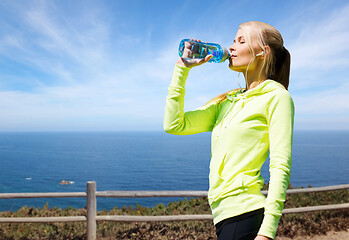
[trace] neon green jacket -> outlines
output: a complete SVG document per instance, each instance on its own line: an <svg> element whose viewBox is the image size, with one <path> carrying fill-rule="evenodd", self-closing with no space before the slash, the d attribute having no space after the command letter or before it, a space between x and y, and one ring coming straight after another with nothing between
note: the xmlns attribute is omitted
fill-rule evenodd
<svg viewBox="0 0 349 240"><path fill-rule="evenodd" d="M221 102L214 102L192 111L184 112L184 106L185 84L190 68L176 65L174 71L171 83L168 89L164 121L164 128L167 133L183 135L212 131L211 159L210 166L208 199L211 207L215 225L225 219L265 207L264 219L258 234L274 238L283 207L287 187L289 183L293 134L294 106L292 99L288 91L280 84L272 80L266 80L254 88L242 93L241 90L229 92L226 99ZM270 153L270 181L267 199L260 191L265 181L260 174L261 168Z"/></svg>

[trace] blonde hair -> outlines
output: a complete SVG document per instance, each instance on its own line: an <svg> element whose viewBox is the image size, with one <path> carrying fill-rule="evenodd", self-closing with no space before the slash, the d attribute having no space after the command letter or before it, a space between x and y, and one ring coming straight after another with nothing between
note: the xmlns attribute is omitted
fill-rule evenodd
<svg viewBox="0 0 349 240"><path fill-rule="evenodd" d="M270 54L265 54L263 59L262 66L262 70L268 78L278 82L288 89L289 82L290 64L290 54L288 50L283 46L284 42L280 32L270 25L262 22L254 21L249 21L251 22L242 23L239 28L243 30L245 34L247 42L253 56L257 56L256 55L252 46L251 38L255 37L259 46L266 52L265 46L269 46L270 50Z"/></svg>
<svg viewBox="0 0 349 240"><path fill-rule="evenodd" d="M245 34L245 38L248 45L254 58L257 55L252 47L252 40L253 38L257 39L257 42L261 49L266 53L266 46L269 46L270 50L270 54L264 54L261 71L264 71L265 75L270 79L280 83L287 89L289 84L290 64L290 54L288 50L283 46L283 39L279 31L272 26L268 24L261 22L255 21L251 21L240 24L239 28L243 30ZM210 100L207 104L214 102L220 102L226 99L226 92Z"/></svg>

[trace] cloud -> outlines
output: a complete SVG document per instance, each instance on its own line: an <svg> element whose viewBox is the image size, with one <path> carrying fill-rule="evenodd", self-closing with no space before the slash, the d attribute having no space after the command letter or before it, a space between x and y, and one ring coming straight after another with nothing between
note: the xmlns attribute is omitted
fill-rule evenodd
<svg viewBox="0 0 349 240"><path fill-rule="evenodd" d="M62 128L62 122L71 122L71 127L88 129L88 119L99 119L99 124L108 123L109 129L122 128L131 128L143 121L141 116L147 114L162 121L162 113L158 110L164 108L164 99L158 99L159 90L166 96L166 88L173 69L173 58L177 54L171 42L156 50L144 49L134 54L133 45L142 44L137 40L128 45L118 43L123 42L128 39L135 40L126 34L118 34L118 39L111 39L112 34L117 34L100 10L85 8L74 20L66 15L59 15L57 7L52 2L42 1L37 1L35 6L27 8L15 6L18 18L8 24L8 30L0 38L0 54L20 66L27 66L29 70L39 73L29 76L27 72L20 75L16 73L0 74L2 83L9 82L7 90L3 89L0 93L0 113L3 117L0 121L1 130L33 128L38 129L42 126L53 129ZM31 81L33 85L30 91L21 87L21 82ZM26 25L24 29L17 29L14 25ZM143 123L143 127L152 120L148 117L144 117L148 120ZM86 122L86 126L77 124L80 120ZM98 129L102 127L96 124L91 126ZM124 53L130 50L129 54L123 59ZM87 22L83 16L88 16ZM14 80L18 85L14 87Z"/></svg>
<svg viewBox="0 0 349 240"><path fill-rule="evenodd" d="M101 3L94 5L90 2L83 6L73 4L68 7L63 3L43 1L34 1L30 7L14 3L2 6L12 14L0 23L0 61L10 66L6 71L0 74L0 116L0 130L13 129L78 129L85 130L102 129L142 129L150 126L154 129L161 129L165 99L175 63L178 56L177 49L180 35L193 35L192 29L188 32L177 26L180 20L177 12L167 14L168 22L147 24L143 23L144 29L140 29L124 19L125 15L117 14L124 10L114 7L112 11ZM308 118L310 113L319 117L323 109L327 113L333 112L339 115L348 108L339 104L331 108L338 101L349 102L346 92L338 92L346 81L344 77L339 77L328 87L324 76L329 77L329 71L335 68L347 69L346 62L341 65L337 61L342 58L347 59L343 52L347 53L348 49L343 41L348 39L349 25L345 22L340 30L340 23L349 11L347 7L335 11L328 17L319 22L311 21L306 22L290 45L293 58L292 78L296 81L290 84L293 88L298 117ZM187 83L186 109L190 110L201 106L214 96L238 87L236 73L232 71L224 64L209 64L191 70ZM333 35L337 35L341 44L331 44L329 55L332 61L324 61L320 51L330 41L335 41ZM321 82L326 89L320 88L303 95L303 89L307 90ZM185 15L189 5L182 5L180 15ZM156 35L160 30L166 24L166 32ZM202 36L206 36L213 29L209 28ZM242 76L239 84L244 85ZM330 35L330 39L325 39L325 35ZM220 32L215 26L214 32ZM130 21L138 23L139 19Z"/></svg>
<svg viewBox="0 0 349 240"><path fill-rule="evenodd" d="M298 34L291 26L289 31L294 32L294 37L290 39L291 43L287 46L290 50L292 56L290 89L296 106L296 111L295 124L297 128L304 129L349 129L349 114L349 93L345 90L349 88L347 74L349 67L349 46L346 41L349 37L349 23L347 19L349 14L349 3L343 6L329 7L324 10L322 5L315 4L305 11L302 16L296 16L294 27L299 29ZM326 14L322 14L320 18L314 15L315 10L322 12L326 12Z"/></svg>
<svg viewBox="0 0 349 240"><path fill-rule="evenodd" d="M79 64L90 67L100 64L104 64L108 59L107 50L103 47L108 44L109 31L108 25L100 16L96 15L94 9L88 10L89 20L84 22L78 19L65 15L63 18L54 11L57 8L54 6L50 6L51 2L42 1L34 7L23 13L23 20L31 30L35 32L36 37L34 38L36 43L39 48L45 50L45 53L49 53L55 56L60 57L69 58Z"/></svg>
<svg viewBox="0 0 349 240"><path fill-rule="evenodd" d="M94 8L84 9L86 12L79 12L79 17L77 17L61 14L60 11L64 11L64 5L55 6L54 2L40 1L33 1L33 4L29 6L16 5L12 6L15 10L17 18L7 19L6 31L3 31L0 41L0 54L13 61L24 65L36 70L50 74L61 81L72 82L86 79L84 75L89 75L97 73L102 70L112 68L111 64L113 55L110 52L110 25L100 12ZM83 16L88 15L88 22ZM45 84L45 78L41 81Z"/></svg>
<svg viewBox="0 0 349 240"><path fill-rule="evenodd" d="M345 5L345 6L335 9L329 14L324 14L322 19L320 21L316 20L311 21L311 16L301 24L296 27L300 29L300 31L298 36L289 47L292 53L292 70L294 71L306 69L309 70L321 70L321 72L342 68L349 68L349 45L346 43L349 38L349 23L348 19L349 11L349 4Z"/></svg>
<svg viewBox="0 0 349 240"><path fill-rule="evenodd" d="M296 129L318 129L322 130L327 129L349 129L349 95L346 89L349 89L349 83L344 83L343 85L333 88L329 88L322 90L312 92L308 91L301 94L292 94L295 104L295 123Z"/></svg>
<svg viewBox="0 0 349 240"><path fill-rule="evenodd" d="M297 109L297 113L306 116L311 116L315 117L332 115L333 116L349 116L349 106L348 102L349 100L347 90L345 90L349 88L349 83L346 83L341 86L336 88L315 92L311 92L307 94L302 95L298 95L293 99L298 103L296 107Z"/></svg>

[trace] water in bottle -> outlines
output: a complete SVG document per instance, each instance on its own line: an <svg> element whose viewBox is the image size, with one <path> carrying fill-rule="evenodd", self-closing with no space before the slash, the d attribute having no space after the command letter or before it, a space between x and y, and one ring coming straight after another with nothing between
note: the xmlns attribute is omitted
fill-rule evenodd
<svg viewBox="0 0 349 240"><path fill-rule="evenodd" d="M211 62L218 63L223 62L229 58L230 54L228 50L218 44L214 43L208 43L200 42L190 39L184 39L180 42L179 47L179 56L188 59L198 59L204 58L208 55L212 54L214 56L208 61Z"/></svg>

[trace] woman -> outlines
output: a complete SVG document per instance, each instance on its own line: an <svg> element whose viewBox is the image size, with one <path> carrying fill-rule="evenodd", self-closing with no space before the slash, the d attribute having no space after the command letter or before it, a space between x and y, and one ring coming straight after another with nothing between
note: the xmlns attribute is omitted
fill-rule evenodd
<svg viewBox="0 0 349 240"><path fill-rule="evenodd" d="M260 22L253 21L241 24L234 40L234 44L228 48L232 52L229 61L229 68L244 74L247 89L232 90L215 98L201 108L184 113L183 109L184 105L185 83L190 69L207 62L212 56L201 59L187 60L183 58L179 58L175 67L167 98L164 122L164 128L166 132L180 135L193 134L201 132L212 131L212 156L210 164L209 187L208 197L212 212L218 239L253 239L257 240L274 239L284 202L286 190L289 183L293 134L294 105L291 97L287 90L289 81L290 59L290 53L284 48L282 36L273 26ZM267 198L260 193L265 180L260 176L260 169L270 153L270 182Z"/></svg>

